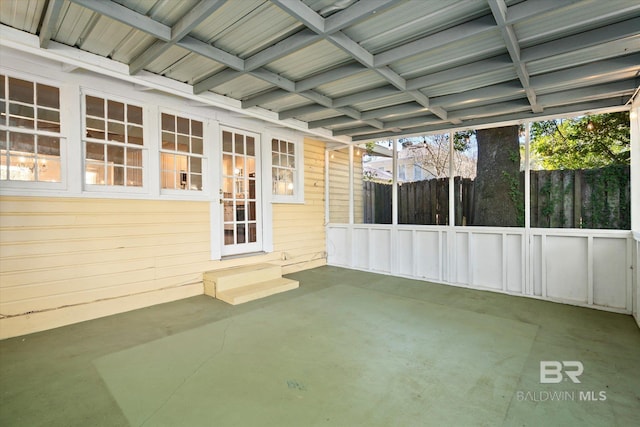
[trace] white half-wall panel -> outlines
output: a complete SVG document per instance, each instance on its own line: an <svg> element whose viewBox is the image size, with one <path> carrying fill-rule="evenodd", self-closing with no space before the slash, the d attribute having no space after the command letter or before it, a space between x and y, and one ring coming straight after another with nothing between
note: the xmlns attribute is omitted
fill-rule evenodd
<svg viewBox="0 0 640 427"><path fill-rule="evenodd" d="M357 228L353 230L353 239L352 237L354 251L353 252L353 263L356 268L361 269L368 269L370 264L369 263L369 253L370 249L369 238L369 234L370 230L366 228Z"/></svg>
<svg viewBox="0 0 640 427"><path fill-rule="evenodd" d="M332 226L327 228L327 261L329 265L340 266L351 266L349 252L351 248L348 241L348 236L351 230L347 227L340 227Z"/></svg>
<svg viewBox="0 0 640 427"><path fill-rule="evenodd" d="M391 273L391 230L387 229L370 229L370 239L367 247L370 252L370 260L371 270L375 272Z"/></svg>
<svg viewBox="0 0 640 427"><path fill-rule="evenodd" d="M543 256L543 249L542 249L544 237L545 236L537 235L530 236L531 242L530 260L531 266L531 278L533 295L538 296L543 296L542 291L542 279L545 267Z"/></svg>
<svg viewBox="0 0 640 427"><path fill-rule="evenodd" d="M564 300L586 302L588 295L588 272L586 266L588 265L587 250L588 239L584 237L564 236L547 236L544 255L546 266L546 273L543 277L543 286L546 286L546 296Z"/></svg>
<svg viewBox="0 0 640 427"><path fill-rule="evenodd" d="M523 246L524 236L522 235L506 235L505 249L506 269L506 291L516 293L523 293L524 269L523 261L524 259Z"/></svg>
<svg viewBox="0 0 640 427"><path fill-rule="evenodd" d="M463 233L458 233L454 234L455 241L454 243L453 264L455 267L453 272L448 272L446 276L451 278L453 282L461 284L471 284L471 278L469 274L470 269L469 251L469 242L470 234L465 232Z"/></svg>
<svg viewBox="0 0 640 427"><path fill-rule="evenodd" d="M632 289L632 281L637 279L631 268L639 263L636 252L640 243L633 241L632 232L620 230L582 230L498 228L389 225L371 224L348 225L344 224L330 224L327 228L328 250L328 264L332 265L388 274L453 285L530 297L619 312L633 313L633 298L638 298L636 289Z"/></svg>
<svg viewBox="0 0 640 427"><path fill-rule="evenodd" d="M438 281L442 280L441 274L442 256L445 252L445 248L441 248L441 239L442 233L438 231L416 231L416 240L415 257L416 263L415 268L417 277L429 280Z"/></svg>
<svg viewBox="0 0 640 427"><path fill-rule="evenodd" d="M475 261L471 263L473 273L473 280L472 285L485 288L503 289L503 247L502 234L473 233L472 250L472 255Z"/></svg>
<svg viewBox="0 0 640 427"><path fill-rule="evenodd" d="M593 300L594 304L604 306L625 309L627 297L627 289L614 286L615 283L624 282L629 271L626 258L610 256L613 254L625 253L628 242L621 239L603 238L593 238Z"/></svg>
<svg viewBox="0 0 640 427"><path fill-rule="evenodd" d="M398 230L397 233L396 264L396 269L399 275L408 276L414 275L414 266L417 266L422 261L420 256L421 252L414 250L414 238L415 232L411 230ZM414 259L414 255L419 257Z"/></svg>

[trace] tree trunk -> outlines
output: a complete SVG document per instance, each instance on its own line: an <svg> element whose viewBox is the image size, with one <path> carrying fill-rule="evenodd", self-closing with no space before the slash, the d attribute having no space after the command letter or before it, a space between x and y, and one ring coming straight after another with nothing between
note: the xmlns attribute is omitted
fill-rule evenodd
<svg viewBox="0 0 640 427"><path fill-rule="evenodd" d="M505 127L477 130L476 135L478 150L477 175L474 185L474 212L472 225L493 226L523 226L523 194L520 173L519 125Z"/></svg>

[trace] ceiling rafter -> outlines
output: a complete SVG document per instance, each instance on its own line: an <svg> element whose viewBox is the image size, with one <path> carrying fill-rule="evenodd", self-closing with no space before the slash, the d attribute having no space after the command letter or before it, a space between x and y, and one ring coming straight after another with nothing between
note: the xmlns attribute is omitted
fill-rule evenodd
<svg viewBox="0 0 640 427"><path fill-rule="evenodd" d="M345 51L364 66L376 72L400 91L408 94L425 107L429 108L429 98L419 92L405 90L407 81L384 64L376 66L373 55L341 31L340 25L335 25L335 21L350 24L378 10L370 4L368 8L358 8L357 13L350 9L359 5L352 6L334 15L331 28L332 33L328 34L326 20L299 0L272 0L272 2L319 34L339 48ZM398 0L377 0L378 8L391 7ZM441 108L437 108L430 111L444 120L447 116L447 112ZM350 19L343 19L347 14Z"/></svg>
<svg viewBox="0 0 640 427"><path fill-rule="evenodd" d="M130 74L136 74L154 60L188 35L192 30L224 4L226 0L201 0L198 4L187 12L171 29L171 39L165 42L158 40L149 48L139 56L131 61L129 66Z"/></svg>
<svg viewBox="0 0 640 427"><path fill-rule="evenodd" d="M484 0L463 0L427 10L413 7L408 0L346 0L335 5L330 16L310 8L307 0L259 0L260 9L270 12L260 16L227 0L193 0L193 7L178 17L168 0L152 0L150 10L119 0L68 0L95 13L68 6L66 0L48 0L31 20L2 16L2 23L35 35L40 49L57 49L60 43L117 60L132 77L155 61L176 61L169 49L175 45L189 52L172 67L172 76L184 83L192 95L205 97L216 95L208 90L231 94L236 109L259 115L268 103L274 111L269 112L279 120L304 123L308 129L361 139L392 132L413 132L419 129L459 127L490 120L545 115L565 104L572 109L602 101L624 103L637 83L640 69L640 3L611 0L611 7L594 3L588 9L581 6L587 0ZM281 39L246 58L235 45L249 42L248 35L262 27L268 28L267 15L276 21L270 36ZM227 48L227 52L194 35L215 33L201 25L208 17L235 14L228 30L203 37ZM310 57L304 78L290 79L270 69L270 64L295 64ZM329 65L321 60L327 49L326 41L346 53L347 59ZM226 67L212 75L204 75L203 61L192 61L196 54ZM304 98L309 104L290 109L286 103ZM243 75L252 77L242 86L232 81ZM130 55L141 47L140 42L148 46L142 54ZM137 76L144 79L158 77L144 71ZM361 21L373 17L372 24L369 28ZM126 35L116 21L131 29ZM104 37L120 30L120 38ZM460 54L446 53L453 45ZM354 82L352 92L343 90ZM238 42L231 40L239 30ZM152 37L139 37L140 31ZM243 34L245 25L253 27Z"/></svg>
<svg viewBox="0 0 640 427"><path fill-rule="evenodd" d="M535 91L530 85L529 74L526 68L526 64L521 60L520 53L520 48L516 34L512 24L507 23L507 6L503 0L487 0L491 9L492 13L501 32L506 46L516 71L516 73L524 89L533 111L537 113L542 112L542 107L538 104Z"/></svg>
<svg viewBox="0 0 640 427"><path fill-rule="evenodd" d="M43 21L41 25L39 37L40 48L47 48L52 35L61 10L63 4L63 0L51 0L48 4Z"/></svg>
<svg viewBox="0 0 640 427"><path fill-rule="evenodd" d="M612 108L620 108L620 102L619 98L614 98L582 103L572 104L545 109L544 113L534 113L527 106L527 111L518 112L492 116L491 123L512 123L518 121L533 120L537 118L556 117L568 114L583 112L595 111ZM459 129L458 125L448 122L442 122L437 124L387 131L372 133L355 134L351 137L353 142L374 140L400 136L424 134L443 131L451 129ZM472 128L480 126L487 126L487 121L481 117L463 122L466 128Z"/></svg>

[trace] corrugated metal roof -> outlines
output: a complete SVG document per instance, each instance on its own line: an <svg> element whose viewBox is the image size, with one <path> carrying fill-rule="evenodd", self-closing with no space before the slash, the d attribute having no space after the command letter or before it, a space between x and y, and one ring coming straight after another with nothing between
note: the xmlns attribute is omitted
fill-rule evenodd
<svg viewBox="0 0 640 427"><path fill-rule="evenodd" d="M466 120L501 121L505 117L531 118L543 114L548 104L569 111L579 102L581 108L619 105L627 101L636 87L640 61L640 3L636 0L566 0L548 1L526 0L378 0L374 1L322 0L226 0L215 1L183 0L0 0L0 29L11 27L30 35L45 36L41 52L54 59L58 51L46 45L51 41L129 65L131 74L143 70L192 85L195 95L211 92L243 101L242 106L276 111L285 126L292 117L362 140L372 137L397 136L397 129L422 129L427 124L464 126ZM60 13L51 23L44 18L48 8L56 10ZM596 85L592 95L584 90Z"/></svg>

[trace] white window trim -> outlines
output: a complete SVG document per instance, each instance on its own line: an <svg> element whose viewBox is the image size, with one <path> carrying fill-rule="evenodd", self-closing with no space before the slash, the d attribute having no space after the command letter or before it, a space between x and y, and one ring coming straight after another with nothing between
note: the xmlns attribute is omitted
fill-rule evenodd
<svg viewBox="0 0 640 427"><path fill-rule="evenodd" d="M142 101L111 94L83 87L80 87L80 96L81 100L80 104L81 150L81 167L82 187L83 193L108 194L149 194L150 181L149 170L150 165L149 158L150 147L147 121L149 116L148 112L147 103ZM143 181L142 186L97 185L86 184L86 118L86 96L93 96L102 98L108 101L115 101L133 105L141 108L143 117L142 125L143 133L143 145L138 147L142 150L142 173ZM107 140L102 143L108 143Z"/></svg>
<svg viewBox="0 0 640 427"><path fill-rule="evenodd" d="M210 200L211 189L209 176L211 172L210 166L211 148L216 140L212 138L212 134L210 121L205 117L179 110L159 105L157 110L156 119L149 127L156 137L157 144L152 152L157 153L157 166L152 169L157 172L157 177L152 179L157 180L160 196L171 196L172 199L187 200ZM162 150L162 115L163 113L199 121L203 123L203 154L194 156L202 158L202 190L194 190L168 189L162 188L161 167L161 156L163 152L172 153L174 152ZM154 129L150 128L154 125ZM188 156L192 156L189 152Z"/></svg>
<svg viewBox="0 0 640 427"><path fill-rule="evenodd" d="M272 188L272 171L273 171L271 143L273 139L284 140L294 144L295 149L294 158L295 156L294 182L294 195L276 195L269 191L272 203L283 204L304 204L304 145L303 138L297 136L293 137L290 135L281 135L273 133L268 135L268 140L265 146L268 146L268 155L265 163L267 164L269 173L269 188Z"/></svg>
<svg viewBox="0 0 640 427"><path fill-rule="evenodd" d="M68 129L67 125L68 117L64 107L67 94L65 90L65 84L62 82L27 73L17 72L0 66L0 73L7 78L13 78L28 81L32 83L47 85L58 88L59 94L60 134L56 133L44 131L38 131L35 129L23 129L17 128L17 132L48 136L59 138L60 142L60 182L29 181L13 180L0 180L1 194L11 193L22 194L21 190L36 193L40 191L63 191L67 190L68 178L67 180L68 139L67 135ZM9 126L0 126L0 130L5 131L11 131Z"/></svg>

